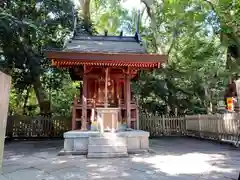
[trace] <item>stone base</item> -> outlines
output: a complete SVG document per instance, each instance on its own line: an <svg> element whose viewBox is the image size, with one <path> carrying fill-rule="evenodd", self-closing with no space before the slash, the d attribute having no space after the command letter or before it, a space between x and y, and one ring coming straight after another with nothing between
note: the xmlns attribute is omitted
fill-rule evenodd
<svg viewBox="0 0 240 180"><path fill-rule="evenodd" d="M100 132L92 131L71 131L64 133L64 149L58 155L87 155L92 158L100 158L107 157L105 158L114 157L127 157L129 152L129 154L132 154L146 152L148 152L149 148L149 132L138 130L129 130L131 131L126 131L111 133L107 132L107 133L100 134Z"/></svg>

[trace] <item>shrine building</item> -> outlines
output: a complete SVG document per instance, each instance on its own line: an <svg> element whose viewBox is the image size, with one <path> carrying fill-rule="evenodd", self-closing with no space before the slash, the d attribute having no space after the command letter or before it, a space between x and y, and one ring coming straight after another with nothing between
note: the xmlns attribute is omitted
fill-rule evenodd
<svg viewBox="0 0 240 180"><path fill-rule="evenodd" d="M52 61L52 65L58 68L65 68L69 69L72 80L81 82L80 95L75 97L72 109L72 130L88 130L91 123L98 117L102 118L104 128L107 129L118 128L119 124L126 122L129 128L138 129L139 112L138 114L138 106L133 97L131 89L131 82L137 80L141 71L143 70L150 71L156 68L161 68L164 63L166 63L167 57L168 56L156 54L148 54L141 41L138 33L134 36L123 36L122 33L118 36L108 36L106 32L104 36L95 36L83 35L76 33L66 44L63 49L55 50L49 50L45 51L46 55Z"/></svg>

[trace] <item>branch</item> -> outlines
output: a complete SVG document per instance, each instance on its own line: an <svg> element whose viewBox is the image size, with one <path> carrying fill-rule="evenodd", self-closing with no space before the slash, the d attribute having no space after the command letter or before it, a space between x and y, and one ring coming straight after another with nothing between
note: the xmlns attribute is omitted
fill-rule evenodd
<svg viewBox="0 0 240 180"><path fill-rule="evenodd" d="M212 2L208 0L202 0L205 2L209 4L212 10L216 13L215 7L214 6Z"/></svg>
<svg viewBox="0 0 240 180"><path fill-rule="evenodd" d="M174 46L176 39L177 34L176 36L177 32L177 30L175 29L172 36L173 36L172 39L172 40L171 44L167 53L167 56L169 56L169 54L170 54L172 49Z"/></svg>
<svg viewBox="0 0 240 180"><path fill-rule="evenodd" d="M146 1L148 0L141 0L141 3L142 1L147 9L147 13L150 18L152 18L151 7L150 9L151 4L150 6L149 2Z"/></svg>

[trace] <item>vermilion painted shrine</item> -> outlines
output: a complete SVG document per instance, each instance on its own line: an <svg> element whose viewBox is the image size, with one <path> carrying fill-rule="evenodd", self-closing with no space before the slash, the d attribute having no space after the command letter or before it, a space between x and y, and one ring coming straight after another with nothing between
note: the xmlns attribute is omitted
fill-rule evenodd
<svg viewBox="0 0 240 180"><path fill-rule="evenodd" d="M137 80L140 70L150 70L154 68L160 68L162 63L166 62L166 56L154 54L147 54L146 50L141 45L137 37L109 36L83 36L76 36L68 42L66 48L61 51L48 51L47 54L48 58L52 60L52 65L62 68L69 68L72 79L82 81L81 96L74 99L72 118L72 130L79 129L86 130L89 124L94 117L98 108L118 108L118 121L126 120L129 127L136 128L138 117L138 109L131 90L131 80ZM112 118L109 116L105 116L106 121Z"/></svg>
<svg viewBox="0 0 240 180"><path fill-rule="evenodd" d="M138 107L131 91L131 81L137 81L140 71L145 70L149 71L155 68L160 68L162 64L166 62L167 57L164 55L152 54L148 54L142 45L138 33L134 36L122 36L122 32L120 36L107 36L107 33L103 36L93 36L76 34L67 44L62 50L50 50L46 51L47 57L52 60L52 65L61 68L68 68L72 79L82 82L80 93L81 97L75 97L72 109L72 129L82 131L74 131L65 133L65 144L67 144L64 151L84 152L89 150L91 142L98 142L98 140L89 140L89 142L78 141L81 144L86 148L77 150L76 139L71 141L69 139L88 137L89 138L99 136L99 131L102 134L110 131L117 132L120 128L122 124L127 123L128 128L138 129ZM97 124L98 131L93 131L89 128L91 124ZM130 137L128 133L122 132L116 136L122 137ZM131 130L131 138L133 133L145 133ZM148 140L145 139L145 146L148 146ZM143 135L139 135L139 144L140 142ZM140 145L134 149L141 149ZM124 139L117 141L123 141L126 143ZM130 139L128 138L128 143L130 143ZM111 143L107 145L113 146ZM96 144L91 145L96 146Z"/></svg>

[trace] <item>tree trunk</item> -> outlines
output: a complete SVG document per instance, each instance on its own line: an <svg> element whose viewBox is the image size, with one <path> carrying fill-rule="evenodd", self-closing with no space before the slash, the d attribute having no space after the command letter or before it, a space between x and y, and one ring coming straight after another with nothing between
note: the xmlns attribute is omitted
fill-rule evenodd
<svg viewBox="0 0 240 180"><path fill-rule="evenodd" d="M207 114L212 114L213 112L212 96L211 88L211 84L207 85L205 85L204 88L205 99L204 102L206 109Z"/></svg>
<svg viewBox="0 0 240 180"><path fill-rule="evenodd" d="M146 7L148 16L149 16L150 20L150 25L153 32L154 40L153 38L154 50L156 53L159 52L164 53L161 51L163 51L160 46L159 39L156 32L157 32L156 20L154 14L152 6L153 8L153 0L141 0L142 4L143 2Z"/></svg>
<svg viewBox="0 0 240 180"><path fill-rule="evenodd" d="M150 26L153 32L154 40L153 38L154 50L157 53L165 54L169 55L175 42L176 37L176 33L177 29L174 30L172 39L168 49L165 47L166 45L163 46L162 44L162 40L163 39L159 38L159 34L156 32L158 32L158 28L156 20L156 15L155 17L156 12L154 12L154 8L155 4L153 3L156 1L152 0L141 0L141 1L146 7L147 13L150 19Z"/></svg>
<svg viewBox="0 0 240 180"><path fill-rule="evenodd" d="M30 92L30 87L27 87L26 94L24 98L23 112L23 115L26 115L26 108L29 96Z"/></svg>
<svg viewBox="0 0 240 180"><path fill-rule="evenodd" d="M36 77L34 82L33 83L34 90L39 104L40 109L40 113L43 115L50 115L50 103L48 98L46 97L48 97L42 86L42 84L40 80L40 75L37 77Z"/></svg>
<svg viewBox="0 0 240 180"><path fill-rule="evenodd" d="M91 19L90 14L90 4L91 0L79 0L80 5L81 9L81 16L83 17L84 23L84 27L87 31L90 27L90 23Z"/></svg>

